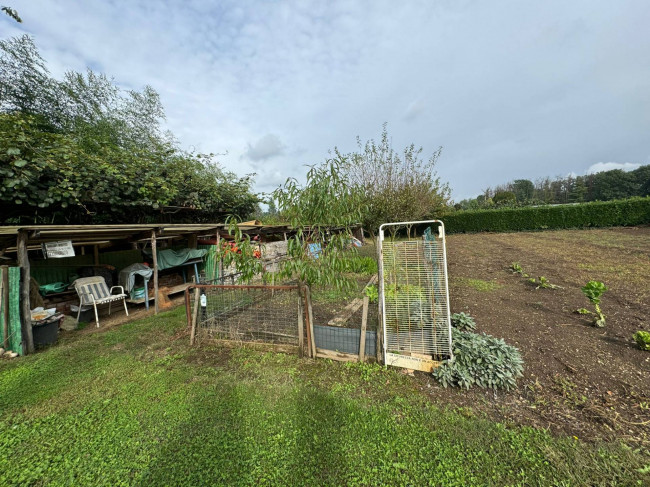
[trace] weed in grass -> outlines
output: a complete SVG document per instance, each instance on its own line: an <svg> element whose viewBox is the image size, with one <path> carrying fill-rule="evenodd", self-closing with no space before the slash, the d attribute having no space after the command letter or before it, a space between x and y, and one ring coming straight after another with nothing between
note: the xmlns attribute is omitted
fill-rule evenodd
<svg viewBox="0 0 650 487"><path fill-rule="evenodd" d="M469 287L481 292L489 292L494 291L502 287L501 285L495 282L482 280L478 279L468 278L456 278L456 282L465 287Z"/></svg>

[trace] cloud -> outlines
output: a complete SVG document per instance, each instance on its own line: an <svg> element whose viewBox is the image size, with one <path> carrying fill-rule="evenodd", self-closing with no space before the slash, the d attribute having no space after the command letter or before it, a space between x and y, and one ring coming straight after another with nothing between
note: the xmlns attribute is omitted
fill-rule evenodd
<svg viewBox="0 0 650 487"><path fill-rule="evenodd" d="M590 166L585 173L592 174L600 172L613 170L616 169L620 169L624 171L631 171L638 168L642 165L638 163L632 163L628 162L624 163L608 162L600 162Z"/></svg>
<svg viewBox="0 0 650 487"><path fill-rule="evenodd" d="M343 153L356 150L356 135L364 141L379 138L384 121L396 151L412 143L424 147L424 158L441 146L445 147L437 167L442 180L450 182L455 198L508 181L583 172L596 161L645 161L649 152L650 102L648 95L650 31L647 27L647 0L512 2L445 2L376 0L372 2L289 0L281 2L225 0L218 2L187 0L180 9L173 1L117 0L94 2L32 0L14 5L24 22L20 24L0 15L0 37L26 32L33 35L53 75L60 76L68 69L83 71L86 66L99 66L122 87L138 90L148 84L159 92L167 113L167 126L185 146L204 152L229 153L222 161L226 168L242 175L256 171L258 191L292 176L303 180L307 165L322 162L336 145Z"/></svg>
<svg viewBox="0 0 650 487"><path fill-rule="evenodd" d="M286 148L277 135L271 134L267 134L251 145L249 142L247 151L245 152L245 156L256 162L272 158L284 154Z"/></svg>

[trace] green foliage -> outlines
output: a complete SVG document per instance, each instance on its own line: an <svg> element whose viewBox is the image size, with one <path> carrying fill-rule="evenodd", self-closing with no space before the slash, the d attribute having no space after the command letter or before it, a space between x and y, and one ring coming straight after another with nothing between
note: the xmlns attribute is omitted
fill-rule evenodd
<svg viewBox="0 0 650 487"><path fill-rule="evenodd" d="M478 279L470 278L454 278L460 284L474 289L481 292L491 292L500 288L502 286L495 282Z"/></svg>
<svg viewBox="0 0 650 487"><path fill-rule="evenodd" d="M262 260L255 254L258 250L258 244L253 242L248 234L243 234L237 224L237 219L231 216L227 220L229 234L234 237L232 243L222 239L221 248L217 249L218 257L223 260L224 267L227 268L234 264L236 272L239 274L239 279L244 283L249 283L253 278L261 273L263 269L263 265Z"/></svg>
<svg viewBox="0 0 650 487"><path fill-rule="evenodd" d="M410 379L397 371L365 363L345 365L324 360L304 361L293 355L266 353L243 347L231 349L215 347L190 348L185 340L176 340L186 326L183 308L106 330L66 339L46 351L14 361L0 361L0 484L7 487L33 485L117 486L136 485L293 485L316 486L366 485L440 485L451 486L494 485L608 485L614 479L621 485L645 485L648 476L640 472L648 457L616 443L585 443L528 427L507 426L461 411L436 405Z"/></svg>
<svg viewBox="0 0 650 487"><path fill-rule="evenodd" d="M378 266L377 262L374 258L370 257L363 257L356 254L349 256L345 259L345 267L347 272L365 275L372 275L377 274L378 270Z"/></svg>
<svg viewBox="0 0 650 487"><path fill-rule="evenodd" d="M650 223L650 197L602 202L598 202L570 205L545 206L466 211L459 211L445 216L444 220L447 233L481 232L485 231L500 232L554 229L560 229L592 227L629 226Z"/></svg>
<svg viewBox="0 0 650 487"><path fill-rule="evenodd" d="M378 293L378 289L376 285L372 284L372 285L367 286L364 291L366 296L369 298L369 302L372 303L376 303L378 300L379 295Z"/></svg>
<svg viewBox="0 0 650 487"><path fill-rule="evenodd" d="M342 170L342 166L347 163L338 156L319 165L311 166L308 172L305 185L300 185L296 179L290 178L280 187L274 191L272 197L277 202L279 211L296 231L296 235L288 241L288 259L282 263L280 274L286 279L296 279L309 285L333 286L339 289L356 287L356 281L344 275L348 270L352 254L357 250L350 247L353 227L360 221L364 207L361 193L351 185ZM317 256L310 255L309 244L319 246L321 250Z"/></svg>
<svg viewBox="0 0 650 487"><path fill-rule="evenodd" d="M460 331L474 331L476 328L476 324L474 319L470 315L463 312L458 313L451 314L451 323L454 328Z"/></svg>
<svg viewBox="0 0 650 487"><path fill-rule="evenodd" d="M393 149L385 124L379 142L372 139L363 144L357 137L358 151L344 156L335 148L336 155L347 163L341 168L353 186L358 189L363 198L364 208L361 221L365 230L375 235L380 225L387 222L410 221L421 220L432 215L439 216L445 212L450 199L450 190L447 184L443 184L434 169L441 154L441 148L434 152L428 160L421 159L422 148L417 148L412 144L399 153Z"/></svg>
<svg viewBox="0 0 650 487"><path fill-rule="evenodd" d="M596 316L593 324L597 327L604 327L606 323L605 316L600 309L601 295L609 289L603 283L598 281L589 281L586 285L581 288L583 293L594 306Z"/></svg>
<svg viewBox="0 0 650 487"><path fill-rule="evenodd" d="M27 36L0 41L0 203L4 205L1 223L20 221L43 222L74 221L79 223L109 221L113 223L158 219L168 209L181 218L196 220L214 219L228 213L244 217L256 208L258 199L251 191L252 180L250 176L242 178L224 170L213 160L214 156L191 153L179 149L173 137L163 131L164 111L157 93L149 86L140 91L122 91L103 74L66 72L62 80L52 78L32 39Z"/></svg>
<svg viewBox="0 0 650 487"><path fill-rule="evenodd" d="M591 313L592 312L585 308L578 308L580 309L576 310L577 313L582 315L591 314Z"/></svg>
<svg viewBox="0 0 650 487"><path fill-rule="evenodd" d="M640 330L634 334L633 338L636 342L638 346L641 350L650 351L650 333L646 331Z"/></svg>
<svg viewBox="0 0 650 487"><path fill-rule="evenodd" d="M513 205L517 203L517 199L515 193L510 191L501 191L496 193L492 199L495 205L500 206L504 206Z"/></svg>
<svg viewBox="0 0 650 487"><path fill-rule="evenodd" d="M511 269L513 273L521 275L523 277L529 277L528 273L524 273L523 269L520 264L515 262L516 263L512 263L511 268Z"/></svg>
<svg viewBox="0 0 650 487"><path fill-rule="evenodd" d="M445 362L433 371L433 375L444 387L455 386L468 389L475 385L479 387L508 390L516 387L516 379L522 376L523 368L523 361L517 348L507 344L503 340L484 334L479 334L452 329L453 347L454 360Z"/></svg>

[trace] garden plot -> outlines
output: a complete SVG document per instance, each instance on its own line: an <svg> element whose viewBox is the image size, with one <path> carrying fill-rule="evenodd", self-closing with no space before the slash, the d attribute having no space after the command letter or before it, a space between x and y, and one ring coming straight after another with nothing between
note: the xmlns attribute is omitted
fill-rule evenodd
<svg viewBox="0 0 650 487"><path fill-rule="evenodd" d="M524 359L524 378L519 380L519 389L506 393L472 389L468 391L442 389L428 376L421 376L431 394L440 401L469 406L485 411L494 418L547 428L581 438L615 438L648 444L650 440L650 354L639 349L632 338L637 330L650 330L650 258L650 227L495 234L451 235L447 241L451 312L468 312L477 320L478 330L503 339L519 348ZM590 280L603 281L609 289L602 297L601 307L608 322L603 329L592 326L593 317L576 314L577 309L590 306L580 289ZM512 262L519 263L525 272L538 281L541 276L561 289L541 289L511 271Z"/></svg>

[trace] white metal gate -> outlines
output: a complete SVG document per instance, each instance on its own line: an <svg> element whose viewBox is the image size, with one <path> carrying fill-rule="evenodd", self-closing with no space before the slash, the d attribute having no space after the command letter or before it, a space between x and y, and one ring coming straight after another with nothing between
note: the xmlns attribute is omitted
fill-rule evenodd
<svg viewBox="0 0 650 487"><path fill-rule="evenodd" d="M425 221L390 223L381 225L379 233L380 313L382 318L384 359L386 364L429 372L443 360L452 358L451 333L444 224L438 220ZM419 238L385 238L385 231L414 226L420 227L430 224Z"/></svg>

